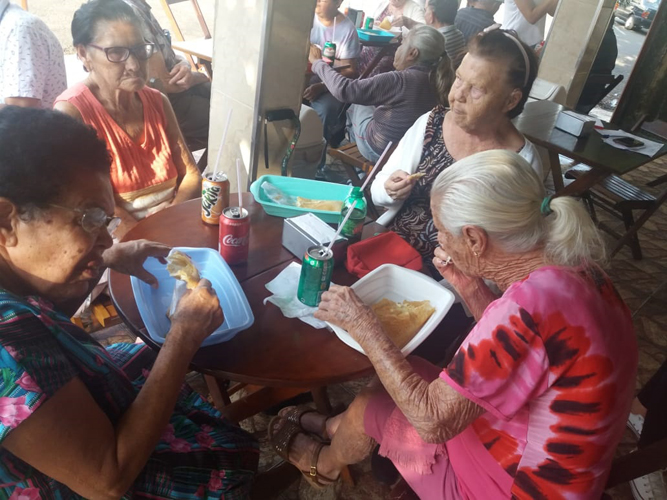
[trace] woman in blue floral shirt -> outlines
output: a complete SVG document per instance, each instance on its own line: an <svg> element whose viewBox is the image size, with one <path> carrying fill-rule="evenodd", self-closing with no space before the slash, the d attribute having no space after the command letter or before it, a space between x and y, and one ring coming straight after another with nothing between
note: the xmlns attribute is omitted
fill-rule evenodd
<svg viewBox="0 0 667 500"><path fill-rule="evenodd" d="M206 279L180 300L167 340L157 355L143 345L119 344L105 349L68 320L69 306L82 300L106 267L137 276L154 285L156 280L142 268L147 256L164 257L170 249L144 240L114 245L108 229L114 224L114 199L109 177L110 157L94 130L59 112L6 107L0 113L0 498L69 498L247 498L258 463L258 445L247 433L222 419L220 414L183 383L190 361L203 340L219 326L224 318L217 298Z"/></svg>

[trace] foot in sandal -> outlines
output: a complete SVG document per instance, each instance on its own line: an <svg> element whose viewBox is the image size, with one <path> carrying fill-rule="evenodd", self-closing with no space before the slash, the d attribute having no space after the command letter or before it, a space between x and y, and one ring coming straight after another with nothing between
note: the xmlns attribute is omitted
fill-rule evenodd
<svg viewBox="0 0 667 500"><path fill-rule="evenodd" d="M304 405L292 406L284 408L277 414L290 422L300 427L305 431L318 437L325 442L330 442L334 434L327 424L330 419L313 408Z"/></svg>
<svg viewBox="0 0 667 500"><path fill-rule="evenodd" d="M322 458L322 451L328 446L307 433L299 426L282 416L276 416L269 423L268 432L271 444L280 457L297 467L313 487L321 488L332 485L338 478L340 470L330 466Z"/></svg>

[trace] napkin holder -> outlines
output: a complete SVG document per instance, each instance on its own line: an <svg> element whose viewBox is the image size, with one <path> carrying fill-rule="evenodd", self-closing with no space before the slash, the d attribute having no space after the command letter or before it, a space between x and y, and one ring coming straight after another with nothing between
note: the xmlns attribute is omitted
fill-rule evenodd
<svg viewBox="0 0 667 500"><path fill-rule="evenodd" d="M574 136L579 137L585 136L591 133L594 129L595 123L595 119L587 115L584 115L567 110L562 110L559 114L555 126L557 128Z"/></svg>
<svg viewBox="0 0 667 500"><path fill-rule="evenodd" d="M328 245L334 236L336 231L326 223L311 213L306 214L294 217L284 219L282 238L282 245L298 258L302 260L308 248L319 245ZM348 241L345 237L339 236L332 248L334 256L334 263L337 265L345 261Z"/></svg>

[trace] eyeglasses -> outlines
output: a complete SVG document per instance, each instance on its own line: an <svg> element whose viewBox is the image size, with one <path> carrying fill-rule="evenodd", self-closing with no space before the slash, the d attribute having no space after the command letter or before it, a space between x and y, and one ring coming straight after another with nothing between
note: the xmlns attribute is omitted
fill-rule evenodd
<svg viewBox="0 0 667 500"><path fill-rule="evenodd" d="M103 47L92 44L87 44L92 47L104 51L108 61L114 63L121 63L127 61L131 54L134 55L138 60L142 61L147 60L155 53L156 49L155 44L151 43L142 43L144 44L139 44L132 47Z"/></svg>
<svg viewBox="0 0 667 500"><path fill-rule="evenodd" d="M54 204L49 204L48 206L65 210L81 214L81 217L78 222L85 231L89 233L95 233L105 226L109 233L112 233L119 225L121 221L120 217L108 216L104 210L98 207L95 207L87 209L81 209L66 207Z"/></svg>

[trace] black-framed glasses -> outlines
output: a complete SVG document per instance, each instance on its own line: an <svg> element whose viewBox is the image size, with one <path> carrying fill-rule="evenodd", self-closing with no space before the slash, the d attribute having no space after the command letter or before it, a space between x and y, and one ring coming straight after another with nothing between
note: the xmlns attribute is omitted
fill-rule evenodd
<svg viewBox="0 0 667 500"><path fill-rule="evenodd" d="M147 60L155 53L156 49L155 44L147 42L130 47L123 47L119 46L115 47L103 47L93 44L87 44L90 46L104 52L109 62L116 63L121 63L126 61L130 56L130 54L134 55L137 59L142 61Z"/></svg>
<svg viewBox="0 0 667 500"><path fill-rule="evenodd" d="M81 209L62 206L54 204L49 204L48 206L82 214L78 222L85 231L91 233L95 233L105 226L109 233L111 233L118 227L121 221L120 217L108 216L102 208L96 207L85 209Z"/></svg>

